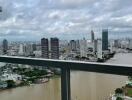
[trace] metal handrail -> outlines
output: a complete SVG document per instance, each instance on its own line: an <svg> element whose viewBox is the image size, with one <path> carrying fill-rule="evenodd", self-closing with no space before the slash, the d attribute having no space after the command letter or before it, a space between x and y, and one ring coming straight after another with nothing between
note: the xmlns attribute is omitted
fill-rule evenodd
<svg viewBox="0 0 132 100"><path fill-rule="evenodd" d="M19 64L25 64L29 65L44 66L58 68L62 69L61 70L61 96L62 100L71 100L70 85L70 70L78 70L83 71L96 72L110 74L123 75L127 76L132 75L132 65L127 65L113 64L99 63L89 62L77 61L73 61L57 60L50 59L34 58L23 57L11 56L0 56L0 62L12 63Z"/></svg>
<svg viewBox="0 0 132 100"><path fill-rule="evenodd" d="M0 62L14 63L19 64L35 65L38 66L47 66L57 68L74 70L87 71L94 72L105 73L109 74L124 75L129 76L127 75L132 75L132 65L120 64L113 64L103 63L89 62L79 61L63 60L46 59L40 58L32 58L26 57L10 56L0 56Z"/></svg>

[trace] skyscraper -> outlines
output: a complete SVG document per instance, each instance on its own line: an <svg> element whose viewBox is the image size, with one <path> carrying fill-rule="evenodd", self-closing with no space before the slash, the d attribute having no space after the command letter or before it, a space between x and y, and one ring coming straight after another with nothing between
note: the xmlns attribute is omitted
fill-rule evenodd
<svg viewBox="0 0 132 100"><path fill-rule="evenodd" d="M70 43L70 49L71 51L75 51L76 49L76 41L75 40L71 40Z"/></svg>
<svg viewBox="0 0 132 100"><path fill-rule="evenodd" d="M108 29L103 29L102 32L102 49L103 51L108 50Z"/></svg>
<svg viewBox="0 0 132 100"><path fill-rule="evenodd" d="M102 48L100 47L102 47L102 43L101 39L97 39L97 58L102 59L102 54L103 56L102 52Z"/></svg>
<svg viewBox="0 0 132 100"><path fill-rule="evenodd" d="M24 45L22 44L19 45L19 50L18 54L20 55L24 55Z"/></svg>
<svg viewBox="0 0 132 100"><path fill-rule="evenodd" d="M87 57L87 41L84 37L83 40L80 40L80 56L83 57Z"/></svg>
<svg viewBox="0 0 132 100"><path fill-rule="evenodd" d="M59 59L59 39L57 38L51 38L50 40L51 54L51 59Z"/></svg>
<svg viewBox="0 0 132 100"><path fill-rule="evenodd" d="M128 44L128 48L132 50L132 39L130 39Z"/></svg>
<svg viewBox="0 0 132 100"><path fill-rule="evenodd" d="M93 50L94 48L93 52L96 54L97 53L97 49L98 41L96 38L94 41L94 46Z"/></svg>
<svg viewBox="0 0 132 100"><path fill-rule="evenodd" d="M48 60L49 56L49 43L47 38L42 38L41 41L41 48L42 56L43 58L47 58Z"/></svg>
<svg viewBox="0 0 132 100"><path fill-rule="evenodd" d="M8 42L5 38L3 41L3 54L7 54L8 46Z"/></svg>
<svg viewBox="0 0 132 100"><path fill-rule="evenodd" d="M114 40L114 47L118 48L119 45L119 41L118 40Z"/></svg>
<svg viewBox="0 0 132 100"><path fill-rule="evenodd" d="M94 40L94 31L92 29L91 34L91 41L93 44Z"/></svg>
<svg viewBox="0 0 132 100"><path fill-rule="evenodd" d="M36 51L37 50L37 46L34 42L34 44L32 44L33 51Z"/></svg>
<svg viewBox="0 0 132 100"><path fill-rule="evenodd" d="M29 43L25 44L25 55L28 56L29 56L33 54L33 49L32 44L27 44Z"/></svg>
<svg viewBox="0 0 132 100"><path fill-rule="evenodd" d="M80 49L80 45L79 40L76 40L76 50L79 51Z"/></svg>

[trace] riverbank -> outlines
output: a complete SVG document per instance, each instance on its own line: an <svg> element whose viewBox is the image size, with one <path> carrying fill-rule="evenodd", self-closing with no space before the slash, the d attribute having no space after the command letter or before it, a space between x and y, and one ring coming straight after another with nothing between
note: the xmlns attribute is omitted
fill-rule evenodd
<svg viewBox="0 0 132 100"><path fill-rule="evenodd" d="M13 88L24 86L26 86L34 84L40 84L48 82L50 78L55 76L56 75L60 75L57 73L59 73L57 69L49 69L41 67L33 66L29 66L27 67L26 65L26 67L23 65L18 66L17 64L6 64L6 65L0 68L1 75L0 76L0 89L3 90Z"/></svg>
<svg viewBox="0 0 132 100"><path fill-rule="evenodd" d="M112 99L110 100L117 100L117 98L120 98L120 100L132 100L132 76L130 76L128 77L129 81L126 81L126 84L120 88L118 88L115 90L115 94L113 96L112 94Z"/></svg>
<svg viewBox="0 0 132 100"><path fill-rule="evenodd" d="M51 76L47 78L43 78L39 79L33 83L31 83L27 82L29 83L25 82L18 85L13 86L13 87L9 88L5 87L7 88L1 88L0 91L9 90L14 88L15 89L16 88L28 86L31 86L39 84L45 84L49 82L54 79L60 78L60 75L55 75Z"/></svg>

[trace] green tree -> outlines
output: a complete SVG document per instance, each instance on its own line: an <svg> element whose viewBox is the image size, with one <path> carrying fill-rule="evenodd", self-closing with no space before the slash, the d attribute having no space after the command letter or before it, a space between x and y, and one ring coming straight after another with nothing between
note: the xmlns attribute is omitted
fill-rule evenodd
<svg viewBox="0 0 132 100"><path fill-rule="evenodd" d="M8 80L6 81L7 83L7 88L10 88L15 87L15 82L12 80Z"/></svg>
<svg viewBox="0 0 132 100"><path fill-rule="evenodd" d="M115 90L115 94L123 94L123 89L122 88L118 88Z"/></svg>
<svg viewBox="0 0 132 100"><path fill-rule="evenodd" d="M124 100L120 97L117 97L116 100Z"/></svg>
<svg viewBox="0 0 132 100"><path fill-rule="evenodd" d="M132 81L132 76L128 76L129 81Z"/></svg>

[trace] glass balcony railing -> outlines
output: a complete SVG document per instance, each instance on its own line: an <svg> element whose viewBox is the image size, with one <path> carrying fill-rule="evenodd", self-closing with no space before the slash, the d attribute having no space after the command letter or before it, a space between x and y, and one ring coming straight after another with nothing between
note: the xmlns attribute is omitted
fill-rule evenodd
<svg viewBox="0 0 132 100"><path fill-rule="evenodd" d="M59 69L60 75L61 77L56 78L55 80L51 80L48 84L43 85L45 86L40 87L38 87L42 85L38 85L32 86L29 90L31 91L29 92L24 92L24 91L28 90L25 87L21 89L20 87L20 93L18 91L17 93L24 97L25 96L29 97L28 100L29 100L33 97L28 95L34 95L32 94L38 93L38 97L43 98L41 99L47 100L47 99L49 95L49 100L104 100L109 99L115 96L115 90L119 88L120 90L125 89L122 87L126 87L126 91L131 83L127 80L131 80L127 77L132 75L131 69L132 71L132 67L128 65L107 64L97 63L74 61L53 60L49 59L34 58L18 57L4 56L0 56L0 62L1 62L20 64L36 66L45 66L49 69L52 65L52 69ZM13 93L13 89L9 92ZM23 92L26 94L24 96ZM129 93L132 90L130 89ZM13 94L10 96L14 96ZM125 83L129 82L128 83L128 84ZM128 87L125 86L129 85L128 86ZM4 100L9 100L7 99L6 99ZM32 73L31 71L30 74ZM33 90L35 89L36 91Z"/></svg>

